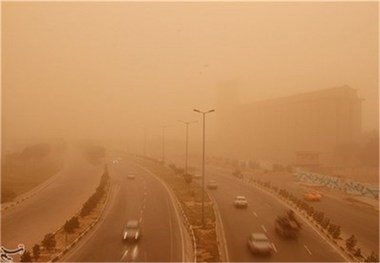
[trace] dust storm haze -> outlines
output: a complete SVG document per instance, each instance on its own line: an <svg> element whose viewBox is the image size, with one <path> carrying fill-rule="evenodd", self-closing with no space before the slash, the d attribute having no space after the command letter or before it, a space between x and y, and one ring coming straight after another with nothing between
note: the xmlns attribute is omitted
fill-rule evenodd
<svg viewBox="0 0 380 263"><path fill-rule="evenodd" d="M193 2L83 1L41 2L1 1L1 177L1 257L14 256L15 260L49 262L259 262L267 255L274 262L378 262L379 248L379 2L254 2L203 1ZM15 254L16 248L27 251L20 256Z"/></svg>
<svg viewBox="0 0 380 263"><path fill-rule="evenodd" d="M257 2L235 3L174 3L137 3L133 2L101 3L72 2L68 3L32 3L2 2L2 117L3 147L7 148L16 142L54 138L70 139L74 138L121 141L141 140L143 127L148 127L154 139L161 134L160 125L175 126L167 132L173 138L182 138L184 129L176 120L198 120L199 116L192 112L193 108L207 109L216 107L218 94L221 87L228 86L237 91L240 102L245 103L345 85L355 88L363 101L362 126L364 130L378 129L378 3L265 3ZM214 133L215 117L210 117L210 138Z"/></svg>

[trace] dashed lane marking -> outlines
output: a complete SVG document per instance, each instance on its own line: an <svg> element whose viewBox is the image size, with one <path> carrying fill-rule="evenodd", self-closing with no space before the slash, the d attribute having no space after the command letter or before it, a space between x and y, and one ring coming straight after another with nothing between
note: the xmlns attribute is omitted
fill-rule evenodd
<svg viewBox="0 0 380 263"><path fill-rule="evenodd" d="M123 254L121 260L122 261L127 257L129 250L128 248Z"/></svg>
<svg viewBox="0 0 380 263"><path fill-rule="evenodd" d="M257 213L254 211L251 212L253 213L255 217L258 217Z"/></svg>
<svg viewBox="0 0 380 263"><path fill-rule="evenodd" d="M261 226L265 233L267 233L267 230L264 225L261 225Z"/></svg>
<svg viewBox="0 0 380 263"><path fill-rule="evenodd" d="M278 253L277 249L274 243L272 243L273 251L274 249L275 253Z"/></svg>
<svg viewBox="0 0 380 263"><path fill-rule="evenodd" d="M312 255L312 253L306 245L304 245L304 247L309 254Z"/></svg>

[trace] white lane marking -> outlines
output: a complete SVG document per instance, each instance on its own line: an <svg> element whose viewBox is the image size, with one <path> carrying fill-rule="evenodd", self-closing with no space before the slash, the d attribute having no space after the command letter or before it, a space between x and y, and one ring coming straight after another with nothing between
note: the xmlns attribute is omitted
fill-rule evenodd
<svg viewBox="0 0 380 263"><path fill-rule="evenodd" d="M265 233L267 233L267 230L264 225L261 225L261 226Z"/></svg>
<svg viewBox="0 0 380 263"><path fill-rule="evenodd" d="M278 253L277 249L274 243L272 243L273 251L274 249L275 253Z"/></svg>
<svg viewBox="0 0 380 263"><path fill-rule="evenodd" d="M251 212L253 213L255 217L258 217L257 213L254 211Z"/></svg>
<svg viewBox="0 0 380 263"><path fill-rule="evenodd" d="M174 209L176 215L177 223L178 224L181 238L181 242L182 250L181 252L182 256L182 262L185 262L185 247L184 243L185 243L184 239L184 235L181 223L182 222L180 218L179 211L175 200L176 200L173 192L169 188L163 180L148 169L138 164L135 164L135 165L149 174L153 176L164 188L167 192L170 198L172 206Z"/></svg>
<svg viewBox="0 0 380 263"><path fill-rule="evenodd" d="M304 247L311 256L312 254L312 253L306 245L304 245Z"/></svg>
<svg viewBox="0 0 380 263"><path fill-rule="evenodd" d="M126 258L124 257L127 257L129 250L128 248L123 254L121 258L121 262L122 261Z"/></svg>
<svg viewBox="0 0 380 263"><path fill-rule="evenodd" d="M268 207L271 207L269 204L265 202L264 204Z"/></svg>
<svg viewBox="0 0 380 263"><path fill-rule="evenodd" d="M132 260L135 260L137 258L139 250L138 249L138 245L135 245L132 250L131 255Z"/></svg>
<svg viewBox="0 0 380 263"><path fill-rule="evenodd" d="M169 218L169 226L170 238L170 258L172 262L173 260L173 249L174 251L173 246L174 248L173 239L173 227L172 216L171 218L172 213L171 213L169 204L170 200L169 201L167 197L165 200L166 200L167 207Z"/></svg>

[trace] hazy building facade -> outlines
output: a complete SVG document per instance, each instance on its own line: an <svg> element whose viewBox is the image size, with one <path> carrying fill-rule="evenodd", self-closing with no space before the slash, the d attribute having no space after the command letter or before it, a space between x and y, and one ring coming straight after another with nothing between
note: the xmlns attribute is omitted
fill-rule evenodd
<svg viewBox="0 0 380 263"><path fill-rule="evenodd" d="M361 100L358 96L356 90L347 86L343 86L268 100L246 104L239 104L233 91L226 89L221 91L218 103L218 120L217 125L218 137L217 150L219 154L232 158L256 160L264 160L283 163L296 163L299 156L303 156L308 152L317 162L326 163L331 163L338 146L354 143L359 139L361 132Z"/></svg>

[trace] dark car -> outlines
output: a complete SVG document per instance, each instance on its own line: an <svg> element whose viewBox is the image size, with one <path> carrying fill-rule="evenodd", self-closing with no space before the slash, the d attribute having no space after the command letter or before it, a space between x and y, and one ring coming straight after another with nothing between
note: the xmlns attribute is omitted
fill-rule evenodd
<svg viewBox="0 0 380 263"><path fill-rule="evenodd" d="M129 220L126 225L123 232L123 240L126 241L137 241L140 237L140 225L138 220Z"/></svg>

